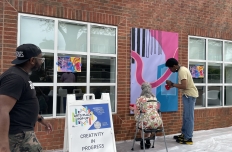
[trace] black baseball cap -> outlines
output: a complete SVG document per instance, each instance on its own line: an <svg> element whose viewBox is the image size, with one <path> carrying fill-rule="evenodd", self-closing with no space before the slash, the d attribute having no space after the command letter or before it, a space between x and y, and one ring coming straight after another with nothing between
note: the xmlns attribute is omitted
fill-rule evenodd
<svg viewBox="0 0 232 152"><path fill-rule="evenodd" d="M16 49L16 56L17 58L10 63L15 64L21 64L29 60L30 58L38 56L41 52L42 53L41 49L37 46L33 44L23 44L19 46Z"/></svg>

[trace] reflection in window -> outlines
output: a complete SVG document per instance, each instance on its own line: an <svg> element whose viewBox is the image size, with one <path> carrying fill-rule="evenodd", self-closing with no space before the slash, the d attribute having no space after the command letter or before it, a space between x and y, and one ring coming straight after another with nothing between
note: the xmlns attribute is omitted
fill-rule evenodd
<svg viewBox="0 0 232 152"><path fill-rule="evenodd" d="M58 26L59 31L58 36L58 49L61 50L71 51L82 52L86 52L87 50L87 26L85 25L73 23L70 23L59 21Z"/></svg>
<svg viewBox="0 0 232 152"><path fill-rule="evenodd" d="M192 66L200 65L204 66L204 71L205 75L203 79L193 77L194 83L196 83L199 93L199 97L197 98L196 105L197 107L201 107L202 104L204 108L205 107L215 107L222 106L223 100L225 106L232 106L231 98L232 98L231 94L232 88L231 90L232 78L232 42L227 40L221 40L209 38L195 37L190 36L189 41L189 66L190 72ZM206 61L200 61L204 59ZM206 59L204 55L206 55ZM224 91L222 94L222 90ZM206 98L206 94L208 95Z"/></svg>
<svg viewBox="0 0 232 152"><path fill-rule="evenodd" d="M205 93L205 87L203 86L197 86L198 91L199 95L198 99L197 97L196 100L195 106L200 107L206 106L205 105L205 100L206 102Z"/></svg>
<svg viewBox="0 0 232 152"><path fill-rule="evenodd" d="M30 75L30 80L34 83L52 83L53 81L53 73L54 65L53 67L54 63L54 54L52 53L43 53L43 57L45 58L45 62L42 65L40 69L36 71L32 71L32 73Z"/></svg>
<svg viewBox="0 0 232 152"><path fill-rule="evenodd" d="M91 42L90 51L93 53L98 53L111 54L115 54L116 52L116 29L114 28L106 27L92 26L91 29Z"/></svg>
<svg viewBox="0 0 232 152"><path fill-rule="evenodd" d="M113 112L115 112L116 70L116 63L117 57L116 46L117 28L114 26L104 25L74 21L55 18L32 15L20 14L19 23L20 27L19 32L19 40L20 44L27 43L32 43L40 47L42 50L45 61L42 65L40 71L34 71L30 74L30 78L34 84L40 88L43 94L41 94L40 90L36 89L40 103L40 114L47 116L64 115L66 111L66 98L67 94L75 94L77 100L82 100L84 93L91 93L86 91L96 87L89 87L99 82L100 92L109 92L110 94ZM69 62L65 68L65 58L69 58L72 62L72 58L81 59L79 63ZM56 107L53 107L53 101L57 102ZM64 62L59 62L62 57ZM89 41L87 41L87 34L89 37ZM99 99L99 94L95 96ZM87 46L89 46L88 51L90 52L87 52ZM87 66L87 58L89 60ZM67 67L68 70L63 70ZM47 96L46 99L43 93ZM89 78L86 77L88 73ZM107 87L103 86L107 84ZM53 90L57 90L54 93ZM53 93L55 96L53 99Z"/></svg>
<svg viewBox="0 0 232 152"><path fill-rule="evenodd" d="M35 87L36 93L36 95L38 99L39 103L39 114L43 115L44 116L52 116L53 106L53 94L50 92L52 92L52 88L54 87L51 86L37 86Z"/></svg>
<svg viewBox="0 0 232 152"><path fill-rule="evenodd" d="M208 83L222 83L222 64L213 63L209 63L208 66Z"/></svg>
<svg viewBox="0 0 232 152"><path fill-rule="evenodd" d="M95 99L99 99L101 98L101 94L104 93L109 93L110 97L111 107L112 111L115 111L115 86L91 86L90 89L90 93L93 93L95 95Z"/></svg>
<svg viewBox="0 0 232 152"><path fill-rule="evenodd" d="M20 30L20 44L30 43L34 44L38 46L42 49L54 49L54 20L47 19L37 18L22 16L21 15Z"/></svg>
<svg viewBox="0 0 232 152"><path fill-rule="evenodd" d="M221 91L222 93L222 88L219 86L209 86L208 89L208 105L209 107L216 106L221 106L222 104L221 105L222 98Z"/></svg>
<svg viewBox="0 0 232 152"><path fill-rule="evenodd" d="M224 58L224 60L228 62L232 62L232 42L225 42Z"/></svg>
<svg viewBox="0 0 232 152"><path fill-rule="evenodd" d="M208 60L218 61L222 61L222 54L223 50L222 52L223 46L222 48L223 43L222 41L208 40Z"/></svg>
<svg viewBox="0 0 232 152"><path fill-rule="evenodd" d="M224 66L225 70L225 76L224 74L225 78L225 83L232 83L232 64L225 64L225 68Z"/></svg>
<svg viewBox="0 0 232 152"><path fill-rule="evenodd" d="M205 60L205 52L206 54L205 47L205 39L195 38L190 38L189 45L189 58L192 59Z"/></svg>
<svg viewBox="0 0 232 152"><path fill-rule="evenodd" d="M90 63L90 82L100 82L113 83L115 82L116 64L115 57L105 57L91 56Z"/></svg>
<svg viewBox="0 0 232 152"><path fill-rule="evenodd" d="M232 105L232 86L225 86L225 90L224 93L225 99L224 97L225 101L224 99L224 105Z"/></svg>
<svg viewBox="0 0 232 152"><path fill-rule="evenodd" d="M66 104L67 94L75 94L76 98L76 100L83 100L83 96L86 92L86 86L61 86L56 89L58 89L57 94L57 115L61 116L64 115L65 115L66 109Z"/></svg>

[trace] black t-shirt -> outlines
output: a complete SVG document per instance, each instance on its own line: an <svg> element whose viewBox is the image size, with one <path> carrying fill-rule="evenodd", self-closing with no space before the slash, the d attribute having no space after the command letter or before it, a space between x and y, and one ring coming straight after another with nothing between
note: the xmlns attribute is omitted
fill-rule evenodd
<svg viewBox="0 0 232 152"><path fill-rule="evenodd" d="M12 97L17 100L16 103L12 109L9 114L10 116L10 125L9 134L14 134L19 133L23 131L33 131L34 129L35 124L37 120L39 111L39 104L33 84L30 80L28 74L20 68L16 66L13 66L10 68L0 76L0 94L2 95L6 95Z"/></svg>

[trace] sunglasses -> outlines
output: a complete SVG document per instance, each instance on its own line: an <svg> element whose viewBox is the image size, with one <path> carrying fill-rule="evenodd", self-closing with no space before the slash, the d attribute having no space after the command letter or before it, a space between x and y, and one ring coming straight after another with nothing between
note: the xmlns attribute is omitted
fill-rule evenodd
<svg viewBox="0 0 232 152"><path fill-rule="evenodd" d="M46 58L33 57L40 60L41 60L42 63L44 63L45 59Z"/></svg>

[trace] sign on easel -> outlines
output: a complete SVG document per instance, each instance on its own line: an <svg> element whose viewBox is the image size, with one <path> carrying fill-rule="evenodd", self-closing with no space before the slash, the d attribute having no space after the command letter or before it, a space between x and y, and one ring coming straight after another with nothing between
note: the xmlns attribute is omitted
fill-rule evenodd
<svg viewBox="0 0 232 152"><path fill-rule="evenodd" d="M83 100L76 100L74 94L67 95L67 104L66 111L65 128L64 143L64 147L63 151L66 152L116 152L116 148L112 118L110 100L109 93L103 93L101 99L95 99L94 94L84 94ZM87 99L91 97L90 101Z"/></svg>

